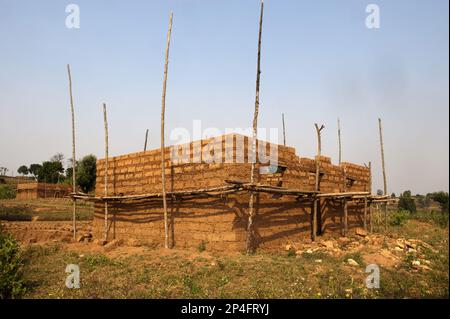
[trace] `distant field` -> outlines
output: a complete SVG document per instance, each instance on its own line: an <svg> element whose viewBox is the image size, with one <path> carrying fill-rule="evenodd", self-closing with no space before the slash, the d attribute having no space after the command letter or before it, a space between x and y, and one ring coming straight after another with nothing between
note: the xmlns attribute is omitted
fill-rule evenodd
<svg viewBox="0 0 450 319"><path fill-rule="evenodd" d="M72 219L72 202L68 199L45 199L19 200L13 199L11 200L0 200L0 220L15 221L31 221L33 218L41 221L64 221ZM91 220L93 215L93 204L77 200L77 219L82 220Z"/></svg>

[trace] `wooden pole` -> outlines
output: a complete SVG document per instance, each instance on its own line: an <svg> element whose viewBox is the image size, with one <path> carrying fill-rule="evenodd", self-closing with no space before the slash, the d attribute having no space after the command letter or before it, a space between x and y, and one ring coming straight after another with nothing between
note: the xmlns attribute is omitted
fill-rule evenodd
<svg viewBox="0 0 450 319"><path fill-rule="evenodd" d="M162 94L161 122L161 162L162 184L163 210L164 210L164 223L165 239L164 244L165 248L169 248L168 221L167 207L166 190L165 165L165 142L164 138L165 130L165 101L166 97L167 77L168 72L169 52L171 36L173 15L171 11L169 21L169 27L167 35L167 42L165 58L164 75L163 87Z"/></svg>
<svg viewBox="0 0 450 319"><path fill-rule="evenodd" d="M109 161L108 159L109 157L108 152L109 154L108 137L108 129L107 114L106 105L107 104L103 103L104 126L105 134L105 161L104 182L104 197L108 196L108 171ZM105 243L107 241L108 229L108 204L105 200L104 207L104 212L105 210L104 219L104 239Z"/></svg>
<svg viewBox="0 0 450 319"><path fill-rule="evenodd" d="M369 220L370 226L369 224L370 233L374 232L373 231L373 218L371 205L369 202ZM370 160L368 165L369 169L369 192L372 196L372 174L371 163Z"/></svg>
<svg viewBox="0 0 450 319"><path fill-rule="evenodd" d="M339 156L339 160L338 162L340 166L342 161L341 144L341 133L340 120L338 117L337 121L338 125L338 141L339 153L338 158Z"/></svg>
<svg viewBox="0 0 450 319"><path fill-rule="evenodd" d="M385 168L384 149L381 120L382 119L378 118L379 128L379 136L380 140L381 156L382 163L383 183L383 187L384 195L387 195L387 182ZM385 232L387 229L387 204L384 204L383 207L384 211L385 227Z"/></svg>
<svg viewBox="0 0 450 319"><path fill-rule="evenodd" d="M348 204L346 199L344 197L343 202L343 208L344 220L344 224L343 235L346 236L347 236L348 232ZM344 192L346 192L347 187L346 183L347 183L346 173L346 169L344 168L343 168L344 186Z"/></svg>
<svg viewBox="0 0 450 319"><path fill-rule="evenodd" d="M147 147L147 143L149 130L147 128L145 136L144 153L146 151Z"/></svg>
<svg viewBox="0 0 450 319"><path fill-rule="evenodd" d="M367 233L367 217L368 201L366 196L364 199L364 229Z"/></svg>
<svg viewBox="0 0 450 319"><path fill-rule="evenodd" d="M75 124L74 105L73 101L72 82L71 71L70 66L71 65L67 64L68 77L69 81L69 85L70 105L71 109L72 129L72 185L72 192L76 194L76 169L75 136ZM73 239L76 240L76 200L74 197L72 200L72 211L73 235Z"/></svg>
<svg viewBox="0 0 450 319"><path fill-rule="evenodd" d="M253 158L251 165L250 184L254 184L255 169L255 165L257 160L256 156L257 132L257 125L259 110L259 102L260 80L261 68L260 70L261 54L262 31L263 19L264 1L262 0L261 4L259 26L258 44L257 67L256 90L253 123L252 145L251 149ZM254 240L254 227L253 223L254 215L254 193L250 191L249 209L249 213L247 229L247 234L246 249L248 254L254 252L253 238Z"/></svg>
<svg viewBox="0 0 450 319"><path fill-rule="evenodd" d="M315 125L317 136L318 141L317 148L317 155L315 161L315 192L319 192L320 188L320 168L321 146L321 132L324 128L323 124L319 127L317 123L313 124ZM313 221L312 234L312 238L313 242L316 238L317 232L317 219L319 214L318 210L319 210L318 200L316 196L314 196L313 207Z"/></svg>
<svg viewBox="0 0 450 319"><path fill-rule="evenodd" d="M286 146L286 139L285 124L284 113L282 113L282 117L283 131L283 145Z"/></svg>

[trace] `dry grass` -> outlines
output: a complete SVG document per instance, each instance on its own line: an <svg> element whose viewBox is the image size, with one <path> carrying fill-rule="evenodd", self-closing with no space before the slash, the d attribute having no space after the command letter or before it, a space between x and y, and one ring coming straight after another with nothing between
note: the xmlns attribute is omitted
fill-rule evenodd
<svg viewBox="0 0 450 319"><path fill-rule="evenodd" d="M426 298L435 297L448 299L448 228L440 227L431 222L408 220L403 226L391 227L390 232L381 248L389 248L390 243L397 238L420 239L430 248L421 249L418 254L400 253L399 262L395 267L381 266L381 289L369 289L365 287L365 251L353 251L342 246L343 254L335 255L329 252L319 250L312 253L303 253L299 254L283 251L269 253L261 252L251 256L238 253L222 254L194 249L190 251L176 250L167 251L142 247L120 247L107 253L102 247L78 244L69 245L30 246L24 250L26 278L30 287L27 298ZM81 272L81 290L70 290L65 287L65 266L70 263L79 264ZM418 258L430 261L431 270L415 269L411 268L411 261ZM349 258L356 260L360 266L350 266L345 262Z"/></svg>

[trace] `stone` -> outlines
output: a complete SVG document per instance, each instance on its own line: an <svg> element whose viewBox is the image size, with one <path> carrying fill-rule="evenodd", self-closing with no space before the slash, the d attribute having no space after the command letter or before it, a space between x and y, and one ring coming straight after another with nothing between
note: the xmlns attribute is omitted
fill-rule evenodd
<svg viewBox="0 0 450 319"><path fill-rule="evenodd" d="M347 258L347 263L352 266L359 266L359 264L353 259L349 258L348 260Z"/></svg>
<svg viewBox="0 0 450 319"><path fill-rule="evenodd" d="M285 250L288 251L292 249L292 246L289 244L288 243L285 247Z"/></svg>
<svg viewBox="0 0 450 319"><path fill-rule="evenodd" d="M140 241L134 238L131 238L127 240L127 244L128 246L137 247L141 246L141 245Z"/></svg>
<svg viewBox="0 0 450 319"><path fill-rule="evenodd" d="M411 263L413 267L417 267L421 265L420 261L418 260L413 260L412 263Z"/></svg>
<svg viewBox="0 0 450 319"><path fill-rule="evenodd" d="M367 231L366 231L362 228L356 228L355 233L356 231L356 235L363 237L366 237L367 235Z"/></svg>
<svg viewBox="0 0 450 319"><path fill-rule="evenodd" d="M94 244L101 245L99 246L104 246L106 243L106 241L98 239L95 239L94 242Z"/></svg>
<svg viewBox="0 0 450 319"><path fill-rule="evenodd" d="M318 263L322 263L322 260L320 259L316 259L315 262Z"/></svg>
<svg viewBox="0 0 450 319"><path fill-rule="evenodd" d="M333 242L329 240L330 241L323 241L319 244L322 246L328 248L334 248L334 244Z"/></svg>
<svg viewBox="0 0 450 319"><path fill-rule="evenodd" d="M105 251L109 251L114 249L122 245L123 241L124 240L119 239L115 239L109 242L104 245L104 249Z"/></svg>

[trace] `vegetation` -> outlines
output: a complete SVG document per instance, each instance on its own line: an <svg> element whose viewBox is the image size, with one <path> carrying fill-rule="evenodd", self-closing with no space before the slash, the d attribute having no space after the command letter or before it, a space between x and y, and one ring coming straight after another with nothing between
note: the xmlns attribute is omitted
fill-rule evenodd
<svg viewBox="0 0 450 319"><path fill-rule="evenodd" d="M7 172L9 171L8 168L4 167L0 167L0 176L6 176Z"/></svg>
<svg viewBox="0 0 450 319"><path fill-rule="evenodd" d="M77 184L79 185L83 192L87 193L91 191L95 188L96 176L96 157L93 155L88 155L84 157L79 163L76 170L77 176Z"/></svg>
<svg viewBox="0 0 450 319"><path fill-rule="evenodd" d="M411 196L411 191L404 191L400 196L398 204L398 209L401 210L406 210L411 212L414 213L417 211L414 199Z"/></svg>
<svg viewBox="0 0 450 319"><path fill-rule="evenodd" d="M28 166L23 165L19 167L17 171L18 173L24 175L22 176L28 175L29 171L27 167Z"/></svg>
<svg viewBox="0 0 450 319"><path fill-rule="evenodd" d="M64 155L58 152L47 161L45 161L41 164L31 164L28 168L25 164L19 167L18 172L24 176L31 174L37 181L49 183L66 183L71 184L73 171L71 165L65 170L63 163L64 159ZM93 154L82 157L81 161L76 162L77 185L79 185L83 192L90 192L95 188L96 172L96 158Z"/></svg>
<svg viewBox="0 0 450 319"><path fill-rule="evenodd" d="M11 199L15 198L16 194L16 192L15 190L11 185L7 184L0 184L0 199Z"/></svg>
<svg viewBox="0 0 450 319"><path fill-rule="evenodd" d="M403 226L390 228L390 236L406 238L422 238L430 248L420 250L423 258L430 261L432 270L413 270L410 263L417 257L411 254L399 253L399 264L395 267L380 266L381 280L381 289L368 289L365 285L365 267L369 262L364 259L365 251L344 253L338 256L322 251L316 251L299 255L282 250L275 252L258 251L254 256L238 253L218 253L203 251L176 249L164 253L160 250L142 247L137 248L131 253L123 249L114 253L65 250L60 245L32 246L28 249L26 262L27 278L35 287L25 296L32 298L425 298L429 297L448 298L448 229L437 227L431 220L419 221L415 219L408 219ZM70 263L79 264L81 272L81 288L72 290L65 288L63 281L65 277L64 266ZM350 258L355 260L360 266L349 266L346 261ZM406 212L412 216L418 215Z"/></svg>
<svg viewBox="0 0 450 319"><path fill-rule="evenodd" d="M0 226L0 299L4 299L19 298L23 296L26 291L22 270L22 261L18 243L9 235L4 235Z"/></svg>
<svg viewBox="0 0 450 319"><path fill-rule="evenodd" d="M449 195L447 192L439 191L441 192L437 192L426 195L428 196L433 200L439 203L442 211L444 213L449 213Z"/></svg>
<svg viewBox="0 0 450 319"><path fill-rule="evenodd" d="M29 168L28 169L28 173L32 175L35 179L37 179L39 171L41 170L42 166L43 165L37 164L31 164Z"/></svg>
<svg viewBox="0 0 450 319"><path fill-rule="evenodd" d="M18 200L2 200L0 203L0 220L11 221L30 221L34 218L40 221L68 221L72 219L72 203L70 200L62 199L45 199L23 200ZM93 215L93 204L89 202L77 201L77 220L91 220Z"/></svg>

